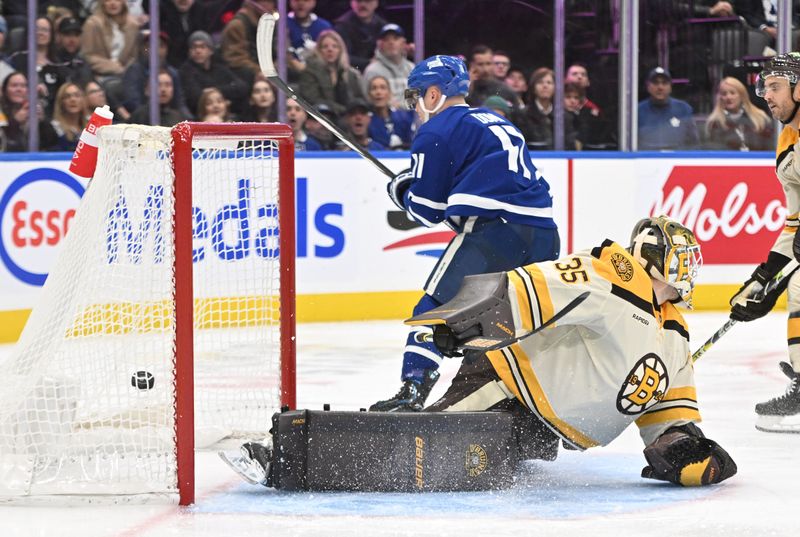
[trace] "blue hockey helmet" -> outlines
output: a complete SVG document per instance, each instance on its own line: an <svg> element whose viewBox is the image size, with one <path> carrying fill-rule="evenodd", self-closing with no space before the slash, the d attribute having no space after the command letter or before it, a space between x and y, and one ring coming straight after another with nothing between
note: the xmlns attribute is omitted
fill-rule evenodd
<svg viewBox="0 0 800 537"><path fill-rule="evenodd" d="M439 87L445 97L451 97L459 95L466 96L469 89L469 75L464 61L457 57L444 55L436 55L426 59L414 67L409 75L404 97L410 109L414 109L418 99L424 95L428 88L435 85Z"/></svg>

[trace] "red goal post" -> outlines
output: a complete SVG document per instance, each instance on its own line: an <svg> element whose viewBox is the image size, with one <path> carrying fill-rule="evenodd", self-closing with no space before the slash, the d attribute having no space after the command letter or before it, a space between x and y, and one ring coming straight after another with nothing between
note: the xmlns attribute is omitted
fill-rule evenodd
<svg viewBox="0 0 800 537"><path fill-rule="evenodd" d="M192 191L193 145L196 139L229 140L276 140L278 144L279 164L279 188L282 199L288 199L292 202L282 204L279 214L280 241L280 325L281 385L280 390L281 406L296 408L295 285L295 207L294 140L291 128L286 124L241 123L223 124L183 122L172 129L175 194L174 224L175 242L174 274L191 274L193 269L192 245L193 241ZM175 278L176 355L176 423L178 484L181 506L194 503L194 429L193 335L193 305L192 278Z"/></svg>

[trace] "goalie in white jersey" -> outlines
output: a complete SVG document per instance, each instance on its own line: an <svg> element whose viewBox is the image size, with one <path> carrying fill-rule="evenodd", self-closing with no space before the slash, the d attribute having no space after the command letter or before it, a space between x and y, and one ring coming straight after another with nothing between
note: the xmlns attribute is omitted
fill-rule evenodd
<svg viewBox="0 0 800 537"><path fill-rule="evenodd" d="M433 338L443 353L453 355L466 348L466 360L445 396L425 410L442 411L509 410L534 414L527 434L538 443L536 451L549 444L555 450L560 440L567 447L581 450L610 443L632 422L638 424L648 465L641 475L685 485L715 484L737 473L734 461L717 443L706 438L695 423L700 422L687 326L675 303L691 306L692 289L701 260L700 247L691 231L666 217L646 218L636 224L628 250L610 240L589 251L579 252L556 261L535 263L508 272L467 277L456 297L445 305L410 319L409 324L436 325Z"/></svg>

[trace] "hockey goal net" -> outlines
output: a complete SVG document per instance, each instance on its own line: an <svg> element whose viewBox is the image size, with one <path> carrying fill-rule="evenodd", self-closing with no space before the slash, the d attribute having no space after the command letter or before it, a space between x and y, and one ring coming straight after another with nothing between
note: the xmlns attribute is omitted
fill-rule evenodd
<svg viewBox="0 0 800 537"><path fill-rule="evenodd" d="M294 408L294 196L293 143L289 127L277 124L182 124L175 127L113 126L100 129L97 170L84 195L61 252L14 352L1 364L4 381L0 396L0 499L87 495L170 495L185 505L194 501L194 448L210 447L224 440L262 439L267 433L272 413L284 405Z"/></svg>

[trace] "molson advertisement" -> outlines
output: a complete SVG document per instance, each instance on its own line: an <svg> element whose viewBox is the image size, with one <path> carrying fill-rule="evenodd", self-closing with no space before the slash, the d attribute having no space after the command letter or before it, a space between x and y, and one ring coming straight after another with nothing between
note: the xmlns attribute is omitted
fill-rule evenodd
<svg viewBox="0 0 800 537"><path fill-rule="evenodd" d="M730 295L763 259L783 225L785 214L783 193L775 176L771 154L732 154L723 158L702 158L696 154L532 154L533 161L550 186L564 254L571 250L590 248L608 238L626 244L634 222L650 214L669 214L694 230L703 248L704 263L695 303L700 308L724 308ZM431 269L454 233L445 227L425 228L394 206L386 194L386 179L354 153L299 153L296 159L296 208L298 321L403 318L409 314ZM75 214L87 182L68 173L69 155L7 155L0 162L0 342L15 340L36 300ZM258 200L245 177L239 177L226 199L203 202L195 212L194 262L202 274L207 264L228 265L233 274L240 272L244 257L270 262L275 255L269 239L277 232L268 226L272 212L268 200ZM121 207L116 219L119 253L136 252L136 240L145 241L150 248L158 245L158 230L149 226L146 203ZM409 155L402 153L381 153L380 157L389 168L400 171L410 165ZM248 247L242 255L227 255L229 245L244 239ZM160 207L158 191L151 196L150 212ZM253 229L248 238L236 234L243 228ZM108 229L96 230L101 238Z"/></svg>

